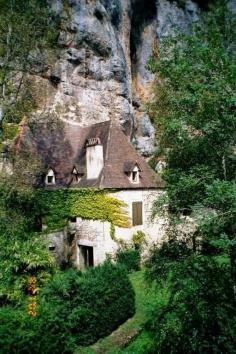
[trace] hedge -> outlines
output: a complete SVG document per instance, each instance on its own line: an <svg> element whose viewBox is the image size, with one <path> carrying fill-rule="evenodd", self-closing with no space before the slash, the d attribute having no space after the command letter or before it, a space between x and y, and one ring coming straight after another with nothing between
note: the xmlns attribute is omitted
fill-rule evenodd
<svg viewBox="0 0 236 354"><path fill-rule="evenodd" d="M26 309L16 310L10 307L0 310L0 353L15 353L20 354L27 353L62 354L73 353L78 345L87 345L95 342L100 338L109 334L130 317L134 314L135 306L134 291L127 275L121 267L113 265L111 262L106 262L98 267L89 269L84 273L79 272L75 269L71 269L60 273L51 280L40 296L37 314L35 318L26 315Z"/></svg>

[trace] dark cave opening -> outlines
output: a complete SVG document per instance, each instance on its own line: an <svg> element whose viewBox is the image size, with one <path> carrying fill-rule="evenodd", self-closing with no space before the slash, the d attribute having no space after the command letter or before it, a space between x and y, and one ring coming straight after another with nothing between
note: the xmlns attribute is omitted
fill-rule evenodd
<svg viewBox="0 0 236 354"><path fill-rule="evenodd" d="M137 59L137 52L139 47L141 43L141 38L144 27L151 22L156 18L157 11L156 0L133 0L132 3L131 24L130 43L130 51L132 67L134 70Z"/></svg>

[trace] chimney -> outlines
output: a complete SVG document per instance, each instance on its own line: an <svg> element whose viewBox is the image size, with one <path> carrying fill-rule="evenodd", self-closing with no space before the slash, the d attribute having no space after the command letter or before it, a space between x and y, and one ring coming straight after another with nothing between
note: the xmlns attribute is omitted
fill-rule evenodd
<svg viewBox="0 0 236 354"><path fill-rule="evenodd" d="M86 161L87 179L97 179L99 176L103 168L104 164L103 151L103 147L99 138L91 138L87 140L86 145Z"/></svg>

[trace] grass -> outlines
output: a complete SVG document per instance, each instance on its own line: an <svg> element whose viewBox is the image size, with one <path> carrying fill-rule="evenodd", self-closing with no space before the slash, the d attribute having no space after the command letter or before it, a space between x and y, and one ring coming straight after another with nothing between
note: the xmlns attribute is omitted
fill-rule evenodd
<svg viewBox="0 0 236 354"><path fill-rule="evenodd" d="M135 315L121 326L109 336L99 340L98 342L88 347L80 348L77 350L75 354L95 354L99 353L112 354L146 354L151 351L153 344L152 335L146 331L145 324L149 317L149 313L154 304L155 303L166 302L167 293L162 291L158 292L152 287L147 285L144 279L144 271L139 271L134 273L129 276L135 291L136 297L136 311Z"/></svg>

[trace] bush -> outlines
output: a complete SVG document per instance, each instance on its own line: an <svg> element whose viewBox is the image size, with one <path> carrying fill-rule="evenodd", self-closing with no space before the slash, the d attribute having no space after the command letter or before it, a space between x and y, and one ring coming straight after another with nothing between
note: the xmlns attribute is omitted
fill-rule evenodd
<svg viewBox="0 0 236 354"><path fill-rule="evenodd" d="M146 244L147 244L146 240L146 236L144 232L140 230L137 231L137 232L133 234L132 239L133 244L135 248L136 249L140 249Z"/></svg>
<svg viewBox="0 0 236 354"><path fill-rule="evenodd" d="M174 264L177 266L179 261L185 259L190 256L193 252L187 245L185 242L172 239L162 244L161 247L156 247L152 250L149 258L146 264L147 269L146 272L147 278L152 280L163 279L167 276L168 272L173 268Z"/></svg>
<svg viewBox="0 0 236 354"><path fill-rule="evenodd" d="M154 353L187 353L204 354L236 353L235 344L236 327L235 322L235 305L233 301L232 290L233 286L228 263L223 263L213 257L209 257L194 255L179 262L178 268L174 265L168 277L169 285L168 287L169 293L168 301L165 305L158 303L152 311L152 318L148 324L148 328L153 334L155 345Z"/></svg>
<svg viewBox="0 0 236 354"><path fill-rule="evenodd" d="M122 249L117 252L116 257L117 263L123 266L127 269L128 272L136 271L140 270L140 265L141 259L140 250L138 249L131 249L133 248L124 250Z"/></svg>
<svg viewBox="0 0 236 354"><path fill-rule="evenodd" d="M133 288L127 276L124 272L122 268L112 265L109 261L104 264L96 268L92 268L83 273L73 269L60 273L51 280L40 296L37 317L33 318L26 316L27 310L10 311L0 312L0 318L1 322L0 331L0 353L37 353L54 354L58 353L62 354L74 352L77 345L88 345L109 334L121 324L134 314L135 306ZM7 339L9 334L11 339ZM16 320L18 317L18 325Z"/></svg>

